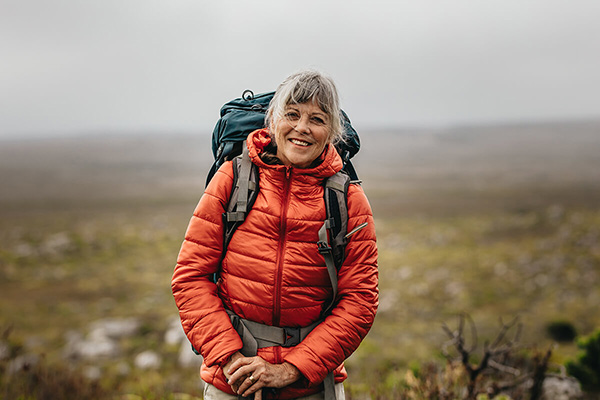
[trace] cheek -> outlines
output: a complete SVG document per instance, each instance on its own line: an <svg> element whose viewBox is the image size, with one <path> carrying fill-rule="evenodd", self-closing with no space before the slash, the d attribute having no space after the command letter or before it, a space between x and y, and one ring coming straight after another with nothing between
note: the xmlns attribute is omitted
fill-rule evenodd
<svg viewBox="0 0 600 400"><path fill-rule="evenodd" d="M328 129L321 133L319 141L322 147L324 147L329 143L332 141L333 135L329 129Z"/></svg>

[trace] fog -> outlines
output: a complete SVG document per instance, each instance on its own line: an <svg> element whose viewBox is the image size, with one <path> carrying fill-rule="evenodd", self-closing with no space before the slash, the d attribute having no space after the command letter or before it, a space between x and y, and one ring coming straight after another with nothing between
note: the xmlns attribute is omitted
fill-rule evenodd
<svg viewBox="0 0 600 400"><path fill-rule="evenodd" d="M149 0L86 2L62 0L0 1L0 137L29 137L106 132L210 132L222 104L248 88L258 92L273 90L284 77L301 68L316 68L332 76L337 81L344 108L359 129L406 126L444 126L462 124L486 124L510 121L571 120L600 117L597 97L600 87L600 3L592 1L466 1L325 1L180 1L170 2Z"/></svg>

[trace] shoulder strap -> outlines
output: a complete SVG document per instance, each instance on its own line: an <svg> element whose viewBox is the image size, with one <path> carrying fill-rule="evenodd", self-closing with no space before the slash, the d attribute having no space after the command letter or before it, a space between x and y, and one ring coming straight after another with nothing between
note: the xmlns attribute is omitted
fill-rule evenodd
<svg viewBox="0 0 600 400"><path fill-rule="evenodd" d="M344 260L345 251L345 247L347 243L346 236L348 229L348 220L347 197L348 189L351 182L349 175L340 171L326 180L324 193L327 217L330 222L329 232L336 269L340 268Z"/></svg>
<svg viewBox="0 0 600 400"><path fill-rule="evenodd" d="M319 231L319 236L318 247L319 251L324 257L333 291L332 298L330 302L323 312L323 316L331 309L334 304L337 297L337 273L343 262L347 241L346 237L348 224L347 195L350 179L348 175L342 172L339 172L325 180L324 189L324 197L326 208L326 219Z"/></svg>
<svg viewBox="0 0 600 400"><path fill-rule="evenodd" d="M233 171L234 177L232 186L232 190L227 210L223 215L224 227L224 237L223 254L225 253L229 243L236 229L242 224L245 219L247 214L252 207L259 192L258 169L251 161L249 157L247 146L243 146L243 150L242 155L233 159Z"/></svg>

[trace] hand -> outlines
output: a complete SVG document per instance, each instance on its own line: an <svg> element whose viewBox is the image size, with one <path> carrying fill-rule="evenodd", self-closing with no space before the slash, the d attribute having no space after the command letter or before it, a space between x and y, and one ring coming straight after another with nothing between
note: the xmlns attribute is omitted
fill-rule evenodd
<svg viewBox="0 0 600 400"><path fill-rule="evenodd" d="M229 378L229 383L235 392L246 397L255 392L255 400L261 400L261 389L265 387L280 388L285 387L301 378L301 374L295 366L289 363L285 362L281 364L272 364L259 357L244 357L242 356L233 361L227 370L223 369L226 374L230 374Z"/></svg>
<svg viewBox="0 0 600 400"><path fill-rule="evenodd" d="M235 393L236 391L237 393L237 388L239 385L239 383L235 386L231 384L230 381L231 374L228 372L232 364L237 360L244 357L238 350L237 352L236 352L232 355L230 359L222 368L224 376L231 385Z"/></svg>

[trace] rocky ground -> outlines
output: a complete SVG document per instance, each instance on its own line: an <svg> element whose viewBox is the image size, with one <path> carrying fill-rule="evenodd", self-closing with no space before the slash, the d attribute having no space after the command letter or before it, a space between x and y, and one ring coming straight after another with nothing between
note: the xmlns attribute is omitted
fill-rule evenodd
<svg viewBox="0 0 600 400"><path fill-rule="evenodd" d="M600 124L596 122L368 133L363 135L363 148L355 161L375 214L380 252L381 304L376 323L362 346L348 361L348 394L354 398L385 396L405 375L405 371L424 361L437 360L444 338L439 324L464 311L472 315L485 339L494 334L499 316L508 319L519 314L525 323L523 346L554 346L553 365L561 365L578 350L572 342L555 343L546 335L546 326L553 321L568 321L582 336L600 327L597 310L600 305L600 178ZM200 397L201 390L198 372L199 357L194 355L181 332L169 284L175 260L191 212L202 191L211 156L208 136L167 135L152 137L116 135L0 143L0 325L0 380L5 390L19 371L49 364L49 371L73 371L104 389L122 395L159 398L182 394ZM548 380L548 386L569 381L556 368L557 380Z"/></svg>

